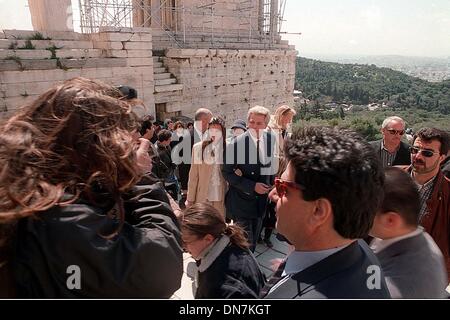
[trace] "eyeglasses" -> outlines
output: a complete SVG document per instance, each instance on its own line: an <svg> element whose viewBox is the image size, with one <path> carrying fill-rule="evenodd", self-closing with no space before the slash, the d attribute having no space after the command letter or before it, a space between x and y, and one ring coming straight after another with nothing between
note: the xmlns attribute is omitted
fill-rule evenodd
<svg viewBox="0 0 450 320"><path fill-rule="evenodd" d="M189 245L202 239L199 237L192 237L189 239L185 239L187 238L182 239L184 245Z"/></svg>
<svg viewBox="0 0 450 320"><path fill-rule="evenodd" d="M289 181L285 181L279 178L275 178L275 186L278 196L281 197L285 196L288 188L293 188L299 190L305 190L305 187L301 185L294 182Z"/></svg>
<svg viewBox="0 0 450 320"><path fill-rule="evenodd" d="M431 150L427 150L421 149L417 147L409 147L409 150L411 154L418 154L420 152L425 157L432 157L435 153L439 153Z"/></svg>
<svg viewBox="0 0 450 320"><path fill-rule="evenodd" d="M402 136L403 134L404 136L405 130L400 130L390 129L386 129L391 135L395 135L397 134Z"/></svg>

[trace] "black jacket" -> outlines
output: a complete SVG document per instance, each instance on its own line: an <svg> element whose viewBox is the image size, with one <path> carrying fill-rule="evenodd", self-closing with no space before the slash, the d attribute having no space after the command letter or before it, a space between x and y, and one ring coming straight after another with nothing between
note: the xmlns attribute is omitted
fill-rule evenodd
<svg viewBox="0 0 450 320"><path fill-rule="evenodd" d="M262 218L265 213L267 202L267 194L263 195L257 194L254 190L256 183L260 182L269 185L273 184L274 177L278 168L274 167L278 164L274 159L275 139L272 133L264 132L265 153L265 163L256 163L256 148L255 144L250 136L250 132L248 131L235 139L227 146L226 159L226 163L222 169L223 176L229 184L229 188L225 200L226 211L229 218L245 218L249 219ZM239 174L235 173L239 170Z"/></svg>
<svg viewBox="0 0 450 320"><path fill-rule="evenodd" d="M195 297L197 299L218 298L222 299L229 298L235 299L258 298L259 292L265 284L265 278L263 274L260 270L257 262L249 250L245 250L230 243L216 259L208 269L198 274L198 285Z"/></svg>
<svg viewBox="0 0 450 320"><path fill-rule="evenodd" d="M174 171L176 167L171 158L171 150L170 145L166 147L157 143L156 145L157 153L153 159L153 163L152 172L154 174L159 178L163 180L169 179L174 176Z"/></svg>
<svg viewBox="0 0 450 320"><path fill-rule="evenodd" d="M117 227L118 222L114 217L116 207L110 203L100 206L94 206L82 201L63 207L56 206L34 218L28 218L20 220L17 232L16 253L14 260L14 268L19 297L34 298L168 298L180 287L183 270L181 240L179 224L168 203L166 193L156 185L136 185L131 192L123 196L126 219L120 234L111 239L107 239L100 234L107 234ZM69 289L67 283L73 281L70 277L75 274L71 266L78 267L80 271L81 289Z"/></svg>
<svg viewBox="0 0 450 320"><path fill-rule="evenodd" d="M401 140L400 145L393 163L392 162L392 166L401 165L409 165L411 164L411 160L408 143L407 144L402 141ZM371 142L370 143L373 147L377 155L381 158L381 144L382 140L379 140Z"/></svg>

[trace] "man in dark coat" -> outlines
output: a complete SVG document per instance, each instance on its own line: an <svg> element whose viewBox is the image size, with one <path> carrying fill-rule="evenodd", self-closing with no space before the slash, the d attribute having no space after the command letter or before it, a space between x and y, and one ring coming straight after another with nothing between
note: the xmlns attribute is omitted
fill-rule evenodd
<svg viewBox="0 0 450 320"><path fill-rule="evenodd" d="M398 165L409 165L410 163L409 146L405 143L401 141L402 138L405 133L405 123L403 119L397 116L393 116L387 118L383 121L381 131L383 138L377 141L371 142L371 144L376 152L379 156L383 167Z"/></svg>
<svg viewBox="0 0 450 320"><path fill-rule="evenodd" d="M264 131L270 119L270 114L269 110L263 107L258 106L251 108L248 112L248 131L236 138L232 142L227 148L226 159L226 163L223 167L223 175L229 184L229 189L226 195L225 204L227 217L232 219L244 228L247 233L249 241L251 245L250 249L254 251L258 237L260 233L263 219L267 203L267 195L270 190L273 183L273 178L278 169L272 167L277 164L272 160L275 148L275 137L268 132Z"/></svg>
<svg viewBox="0 0 450 320"><path fill-rule="evenodd" d="M276 202L277 221L276 229L290 241L295 248L280 266L261 293L261 297L270 298L310 299L319 298L390 298L389 294L379 262L368 246L361 240L355 240L367 236L383 193L383 172L377 157L371 146L355 133L349 130L320 127L312 127L296 132L286 143L284 153L288 161L287 167L280 179L275 179L275 189L270 192L271 201Z"/></svg>

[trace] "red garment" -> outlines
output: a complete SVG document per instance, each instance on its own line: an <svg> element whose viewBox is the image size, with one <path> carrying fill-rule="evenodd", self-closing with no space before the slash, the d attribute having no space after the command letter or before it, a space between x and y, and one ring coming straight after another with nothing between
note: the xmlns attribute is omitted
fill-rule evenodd
<svg viewBox="0 0 450 320"><path fill-rule="evenodd" d="M445 260L448 276L450 280L450 180L444 176L442 172L439 171L434 184L431 197L427 201L428 212L422 219L420 223L424 228L426 232L428 232L441 250ZM406 172L411 172L412 166L402 167Z"/></svg>

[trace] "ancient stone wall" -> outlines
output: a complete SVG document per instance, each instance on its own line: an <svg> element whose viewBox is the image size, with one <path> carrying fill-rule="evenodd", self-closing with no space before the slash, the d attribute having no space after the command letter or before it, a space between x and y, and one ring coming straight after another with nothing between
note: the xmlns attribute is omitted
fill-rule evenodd
<svg viewBox="0 0 450 320"><path fill-rule="evenodd" d="M256 105L261 105L273 109L281 104L293 105L293 95L295 72L295 64L296 50L233 50L181 49L167 49L164 64L183 86L181 102L167 103L167 112L182 111L183 115L192 116L197 108L202 107L210 108L214 113L225 118L227 124L231 124L235 119L240 118L246 119L248 109Z"/></svg>
<svg viewBox="0 0 450 320"><path fill-rule="evenodd" d="M0 34L0 117L5 117L12 114L17 108L34 99L53 85L74 77L80 76L104 81L113 85L130 85L137 89L139 98L143 100L146 107L146 113L154 113L154 89L152 47L152 37L149 28L127 28L119 30L106 28L99 34L85 35L72 32L42 32L38 38L34 31L3 30ZM29 40L37 38L42 40Z"/></svg>

